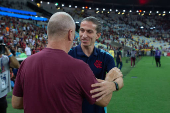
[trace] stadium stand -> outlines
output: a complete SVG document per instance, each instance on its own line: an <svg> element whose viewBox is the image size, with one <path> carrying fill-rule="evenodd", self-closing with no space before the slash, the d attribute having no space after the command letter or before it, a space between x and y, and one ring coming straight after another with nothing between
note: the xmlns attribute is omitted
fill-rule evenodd
<svg viewBox="0 0 170 113"><path fill-rule="evenodd" d="M166 52L170 50L170 46L169 33L170 29L169 24L161 25L166 22L170 18L166 18L162 16L143 15L145 13L129 13L111 12L107 13L97 12L93 10L83 10L79 8L67 7L61 7L57 6L53 3L42 2L44 3L39 7L50 13L54 13L60 11L65 11L72 15L74 19L76 24L79 26L82 19L87 16L94 16L100 19L103 24L102 31L103 29L102 36L96 42L95 46L102 48L107 51L110 49L116 50L117 47L124 46L124 50L130 50L131 48L142 49L149 49L154 48L161 47L162 50ZM44 15L39 12L36 12L32 9L26 6L27 2L11 1L12 2L2 1L1 2L0 12L1 16L1 33L4 37L8 46L14 46L13 41L15 41L17 37L17 43L20 43L20 46L16 46L19 48L24 49L25 46L21 46L23 42L25 44L30 42L32 53L36 49L40 50L44 48L46 44L47 38L46 29L47 27L46 22L41 22L48 20L44 17L33 17L36 15L40 16ZM75 36L74 46L80 43L79 42L78 29ZM9 27L10 29L9 33L7 33L7 36L2 33L6 33L6 27ZM34 5L38 4L32 1L27 1ZM31 40L32 40L36 40L33 46ZM37 21L38 18L41 21ZM5 24L9 22L11 24ZM161 30L161 33L157 32ZM9 36L12 39L8 39ZM14 5L9 5L12 3ZM32 31L36 29L37 31ZM21 34L16 34L19 32ZM21 42L18 41L21 39Z"/></svg>

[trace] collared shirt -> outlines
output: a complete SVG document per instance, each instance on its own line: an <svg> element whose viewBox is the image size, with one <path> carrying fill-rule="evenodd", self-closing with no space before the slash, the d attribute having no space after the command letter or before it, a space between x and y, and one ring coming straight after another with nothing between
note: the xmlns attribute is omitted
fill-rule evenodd
<svg viewBox="0 0 170 113"><path fill-rule="evenodd" d="M114 57L113 59L112 55L105 51L97 48L95 46L93 52L90 56L89 58L88 56L84 54L80 45L79 45L75 47L74 47L70 50L68 54L75 58L80 59L87 63L90 67L94 74L96 78L105 80L106 72L108 72L113 68L115 67ZM105 107L101 107L96 105L90 105L87 100L84 99L82 109L82 113L105 113L104 108Z"/></svg>

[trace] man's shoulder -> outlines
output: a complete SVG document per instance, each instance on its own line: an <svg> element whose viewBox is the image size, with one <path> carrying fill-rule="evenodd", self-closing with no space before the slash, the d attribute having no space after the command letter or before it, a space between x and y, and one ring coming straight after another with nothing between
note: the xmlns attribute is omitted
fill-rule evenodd
<svg viewBox="0 0 170 113"><path fill-rule="evenodd" d="M70 57L71 63L71 64L73 67L74 68L80 69L80 68L84 69L83 68L88 66L88 64L87 64L82 60L74 58L71 56L70 55L71 59Z"/></svg>
<svg viewBox="0 0 170 113"><path fill-rule="evenodd" d="M98 54L98 55L103 56L112 56L109 52L105 51L106 50L96 48L96 50Z"/></svg>
<svg viewBox="0 0 170 113"><path fill-rule="evenodd" d="M68 53L69 54L75 52L78 46L74 46L76 47L72 47Z"/></svg>

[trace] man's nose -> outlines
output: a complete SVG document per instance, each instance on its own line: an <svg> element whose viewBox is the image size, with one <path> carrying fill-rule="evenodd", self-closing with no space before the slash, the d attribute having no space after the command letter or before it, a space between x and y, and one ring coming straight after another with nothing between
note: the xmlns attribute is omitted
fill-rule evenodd
<svg viewBox="0 0 170 113"><path fill-rule="evenodd" d="M85 31L82 36L85 37L87 37L87 33Z"/></svg>

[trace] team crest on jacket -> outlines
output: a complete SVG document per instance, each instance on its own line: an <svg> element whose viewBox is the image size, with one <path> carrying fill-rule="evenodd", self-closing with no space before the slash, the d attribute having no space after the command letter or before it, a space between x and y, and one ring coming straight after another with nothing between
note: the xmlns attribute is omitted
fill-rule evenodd
<svg viewBox="0 0 170 113"><path fill-rule="evenodd" d="M94 64L97 68L102 68L102 62L98 60L96 60Z"/></svg>

